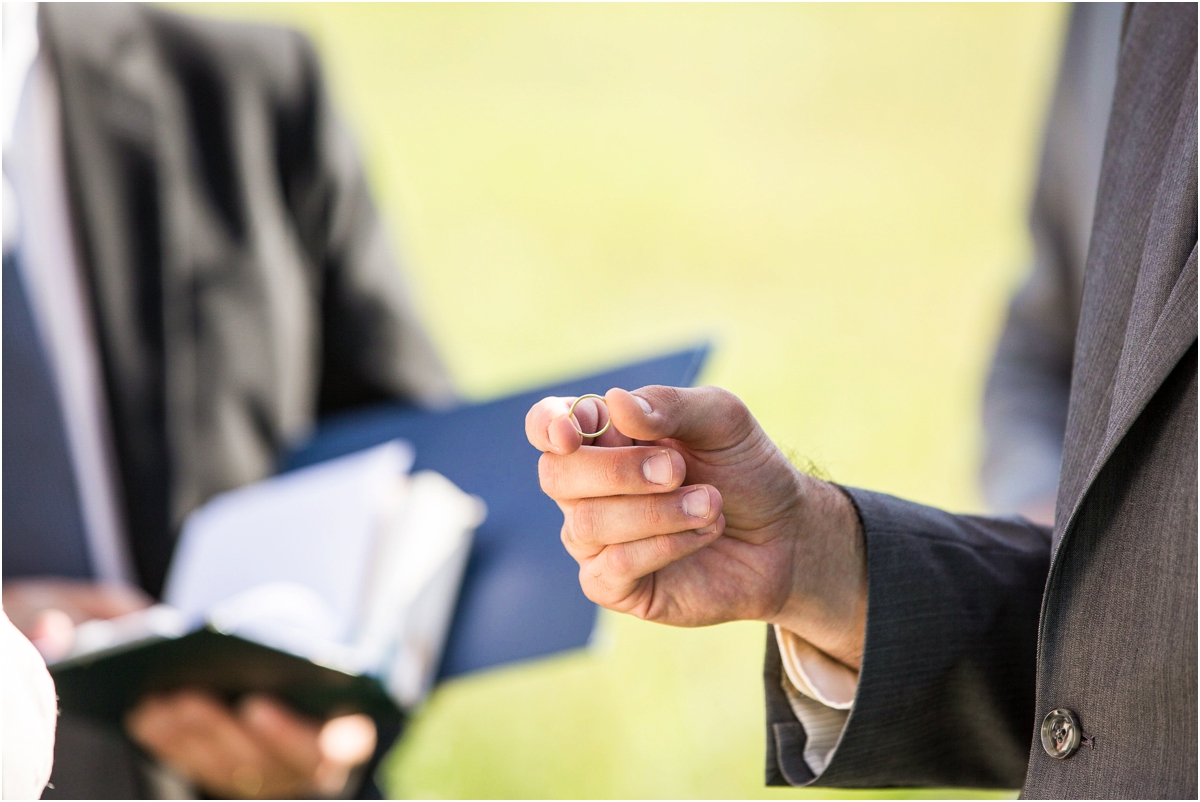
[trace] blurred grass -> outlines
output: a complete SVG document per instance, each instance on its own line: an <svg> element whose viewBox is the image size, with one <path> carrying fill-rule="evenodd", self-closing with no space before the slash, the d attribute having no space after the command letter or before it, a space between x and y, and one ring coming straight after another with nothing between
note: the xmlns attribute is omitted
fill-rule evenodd
<svg viewBox="0 0 1200 802"><path fill-rule="evenodd" d="M819 465L837 479L960 510L977 509L978 409L983 373L1005 304L1029 254L1023 220L1036 162L1040 126L1065 20L1064 7L1040 5L435 5L265 4L191 7L200 14L290 23L310 32L324 57L335 99L357 133L375 192L432 332L466 393L486 397L713 336L719 346L703 379L739 393L777 441ZM833 794L763 788L762 625L744 623L684 632L607 615L596 649L449 683L436 692L386 766L387 789L394 795L424 797L807 797Z"/></svg>

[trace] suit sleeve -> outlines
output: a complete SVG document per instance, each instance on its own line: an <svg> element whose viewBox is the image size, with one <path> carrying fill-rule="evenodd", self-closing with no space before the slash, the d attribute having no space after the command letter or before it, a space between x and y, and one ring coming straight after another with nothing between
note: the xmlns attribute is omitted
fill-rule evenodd
<svg viewBox="0 0 1200 802"><path fill-rule="evenodd" d="M397 400L437 406L454 398L450 378L418 316L402 273L392 255L383 225L369 193L359 156L347 129L334 112L314 52L308 41L298 34L303 89L277 103L276 122L280 174L286 200L316 269L323 314L319 411L323 414L376 401Z"/></svg>
<svg viewBox="0 0 1200 802"><path fill-rule="evenodd" d="M1058 258L1048 251L1049 246L1040 244L1033 272L1011 301L1004 326L989 371L984 394L983 416L985 450L980 479L990 509L1012 513L1040 503L1054 504L1063 449L1073 350L1074 330L1067 302L1069 277ZM1035 221L1035 229L1045 227L1044 222Z"/></svg>
<svg viewBox="0 0 1200 802"><path fill-rule="evenodd" d="M868 606L864 653L855 699L843 732L823 772L815 777L803 757L806 735L783 693L780 656L773 638L769 638L765 674L767 701L767 783L843 787L931 786L1017 788L1023 782L1034 718L1036 650L1040 604L1050 556L1050 531L1018 518L989 518L955 515L878 493L847 488L863 523L868 563Z"/></svg>

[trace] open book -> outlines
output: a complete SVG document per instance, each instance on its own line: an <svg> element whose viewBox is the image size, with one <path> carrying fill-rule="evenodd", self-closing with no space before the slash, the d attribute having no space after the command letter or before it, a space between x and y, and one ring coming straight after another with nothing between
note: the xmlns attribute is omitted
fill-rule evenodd
<svg viewBox="0 0 1200 802"><path fill-rule="evenodd" d="M117 721L142 693L196 683L232 697L251 688L268 691L314 717L352 708L372 714L378 723L399 722L402 710L428 686L430 664L440 664L435 681L586 646L593 631L597 609L580 591L577 564L560 545L561 511L539 488L536 451L525 441L524 418L530 406L546 395L569 396L648 384L690 385L706 359L709 347L701 345L504 397L438 411L388 403L324 419L312 437L284 460L282 476L213 501L188 522L166 590L172 607L153 608L135 621L100 622L81 628L80 653L52 666L62 706ZM415 445L414 472L392 503L380 496L385 518L390 504L409 511L394 519L403 531L451 532L415 522L421 509L458 507L461 521L479 521L480 506L448 490L432 500L437 480L423 482L424 471L434 471L487 502L487 517L473 534L465 523L460 531L473 541L460 590L456 590L459 552L423 551L435 538L418 538L413 548L428 560L386 555L380 542L335 515L338 548L328 552L302 537L317 516L303 511L308 496L292 479L308 471L335 470L391 442L388 475L402 476L411 453L397 439ZM285 515L295 514L297 521L273 536L287 545L250 549L265 532L249 531L249 542L231 544L242 552L198 548L197 532L220 524L244 493L280 487ZM297 589L262 591L278 614L247 616L248 598L236 599L275 570L296 562L317 567L316 600ZM297 609L324 611L304 619L326 628L294 626ZM346 483L363 493L373 482L364 479ZM454 607L448 636L439 622ZM322 595L336 574L340 592ZM352 553L371 555L368 564L346 558ZM271 574L271 581L291 582L296 577ZM429 579L399 578L405 570ZM429 492L429 504L416 503ZM356 510L378 509L363 503Z"/></svg>
<svg viewBox="0 0 1200 802"><path fill-rule="evenodd" d="M413 449L403 441L394 441L297 470L213 498L185 522L165 586L164 604L118 619L80 625L72 653L52 666L63 707L112 719L143 693L191 683L230 697L249 691L270 692L317 716L352 709L388 716L391 703L403 711L420 703L434 682L475 530L485 517L484 504L432 470L409 474Z"/></svg>

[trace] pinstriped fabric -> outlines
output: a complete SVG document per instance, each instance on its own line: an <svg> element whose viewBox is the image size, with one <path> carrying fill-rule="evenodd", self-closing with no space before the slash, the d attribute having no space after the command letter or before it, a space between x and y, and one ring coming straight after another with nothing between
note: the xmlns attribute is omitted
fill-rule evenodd
<svg viewBox="0 0 1200 802"><path fill-rule="evenodd" d="M1049 531L1018 519L992 519L954 515L878 493L849 488L867 535L869 594L865 650L855 702L837 748L816 784L841 787L942 786L1018 788L1024 776L1034 709L1034 677L1037 618L1049 556ZM768 644L767 704L771 725L797 722L778 683L771 685L770 668L779 662L776 645ZM780 778L813 777L799 751L789 752L773 743Z"/></svg>

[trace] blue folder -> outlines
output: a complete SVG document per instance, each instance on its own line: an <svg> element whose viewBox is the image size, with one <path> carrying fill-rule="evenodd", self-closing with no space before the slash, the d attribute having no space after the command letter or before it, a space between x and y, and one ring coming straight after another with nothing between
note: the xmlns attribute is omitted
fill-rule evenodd
<svg viewBox="0 0 1200 802"><path fill-rule="evenodd" d="M576 562L563 550L559 536L563 516L555 503L540 491L537 472L538 452L525 440L524 418L531 405L547 395L572 396L604 392L613 387L632 389L653 384L691 386L710 349L703 345L589 376L495 400L434 412L393 405L372 408L324 420L311 439L285 459L284 469L294 469L402 437L417 449L414 470L433 469L487 502L487 521L477 530L439 675L443 678L584 646L594 628L597 609L579 590Z"/></svg>

